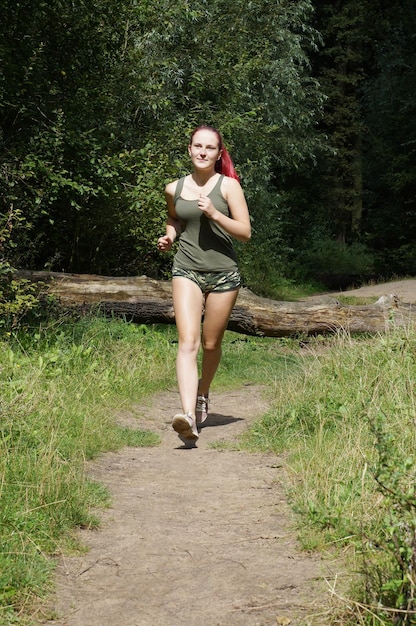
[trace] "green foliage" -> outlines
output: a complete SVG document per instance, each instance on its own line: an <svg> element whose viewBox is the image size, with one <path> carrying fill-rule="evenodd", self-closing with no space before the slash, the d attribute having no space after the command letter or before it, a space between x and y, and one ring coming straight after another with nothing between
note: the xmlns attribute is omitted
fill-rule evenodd
<svg viewBox="0 0 416 626"><path fill-rule="evenodd" d="M316 54L310 56L314 74L326 96L320 128L328 137L329 146L333 149L317 152L317 168L304 167L284 184L285 200L289 209L284 225L285 240L294 251L294 261L289 264L296 277L299 268L296 263L297 251L311 248L322 238L322 232L326 229L330 237L344 243L365 243L373 254L375 273L382 276L405 275L414 272L415 263L408 247L414 242L415 139L414 106L415 99L414 60L414 36L416 20L415 3L407 0L398 7L394 2L339 0L335 2L315 0L315 25L322 35L323 45ZM335 274L331 261L328 270Z"/></svg>
<svg viewBox="0 0 416 626"><path fill-rule="evenodd" d="M149 143L140 150L134 150L119 156L130 162L130 166L134 175L134 182L126 191L127 209L124 218L124 228L128 228L131 249L130 254L132 258L132 270L139 266L142 273L152 276L167 278L172 262L172 254L159 258L156 248L157 237L165 231L166 217L167 217L165 200L163 192L163 184L174 178L181 165L179 158L176 158L172 161L167 154L159 149L156 140ZM134 249L134 258L131 254Z"/></svg>
<svg viewBox="0 0 416 626"><path fill-rule="evenodd" d="M326 96L322 121L322 129L328 136L332 152L321 153L318 164L319 169L311 176L319 176L319 195L311 198L317 208L330 225L333 236L344 242L360 235L363 206L362 135L365 130L361 112L360 91L364 80L368 59L371 53L371 35L373 28L373 19L372 6L356 0L339 0L333 3L316 1L315 24L322 34L323 46L313 58L314 74L319 81ZM309 185L314 185L314 181L310 181Z"/></svg>
<svg viewBox="0 0 416 626"><path fill-rule="evenodd" d="M243 176L255 224L255 241L266 249L261 237L273 223L274 258L279 251L280 221L272 218L278 210L271 185L272 153L282 169L311 158L316 145L314 119L321 102L317 84L309 76L307 51L317 46L318 34L310 27L311 7L310 1L273 3L263 0L248 3L237 0L199 5L165 2L127 4L118 0L101 0L97 3L63 3L34 5L6 2L1 26L3 67L0 82L1 216L15 219L14 245L7 245L6 260L15 267L26 266L103 273L145 273L166 275L170 258L157 254L155 244L167 212L163 200L163 184L187 170L186 147L190 130L201 121L219 125Z"/></svg>
<svg viewBox="0 0 416 626"><path fill-rule="evenodd" d="M25 279L12 278L12 271L8 264L0 262L0 336L4 333L9 333L19 325L28 312L39 309L40 304L38 294L38 287L30 281Z"/></svg>
<svg viewBox="0 0 416 626"><path fill-rule="evenodd" d="M300 276L297 254L310 248L318 253L323 232L344 243L366 243L375 253L375 271L384 275L413 272L414 210L414 46L415 4L407 0L399 7L390 2L348 0L320 1L217 0L212 3L126 2L119 1L37 3L4 1L0 29L0 219L13 234L2 246L1 257L13 267L119 274L143 273L168 278L171 257L157 253L156 244L166 213L163 198L164 183L187 172L186 146L191 128L202 122L219 126L241 174L253 221L253 240L238 252L245 280L252 289L272 293L276 283Z"/></svg>
<svg viewBox="0 0 416 626"><path fill-rule="evenodd" d="M15 222L20 220L20 216L18 212L15 216L9 215L8 220L4 223L0 223L0 337L5 334L10 335L12 331L22 326L23 320L31 314L35 316L41 313L42 308L46 308L47 296L42 295L42 289L43 285L32 283L30 280L18 277L8 261L6 259L7 255L6 248L12 248L16 246L14 239Z"/></svg>
<svg viewBox="0 0 416 626"><path fill-rule="evenodd" d="M403 274L415 272L415 259L411 252L416 235L414 218L415 210L416 160L414 115L415 111L416 89L414 33L416 26L416 6L411 0L406 0L398 6L389 2L383 9L379 23L379 32L375 42L376 52L371 74L366 82L363 97L365 121L368 131L366 142L367 159L365 163L367 184L367 209L364 226L369 235L370 244L378 251L381 271Z"/></svg>
<svg viewBox="0 0 416 626"><path fill-rule="evenodd" d="M396 624L408 625L414 623L412 615L416 610L416 486L416 462L411 450L401 450L396 435L389 430L388 420L381 414L375 417L371 426L374 433L378 456L373 471L379 490L383 496L383 533L377 536L377 550L369 548L365 551L365 562L367 602L398 609L397 613L391 612L391 619Z"/></svg>
<svg viewBox="0 0 416 626"><path fill-rule="evenodd" d="M379 250L375 253L376 263L379 272L385 275L410 276L416 276L416 251L413 242L406 243L398 247Z"/></svg>
<svg viewBox="0 0 416 626"><path fill-rule="evenodd" d="M79 262L84 243L89 238L89 262L96 252L102 237L99 233L98 207L104 225L109 218L109 210L120 189L117 170L110 162L119 145L113 133L115 120L107 117L112 104L110 67L114 71L114 62L123 36L116 28L122 29L123 3L109 2L70 5L62 2L37 5L6 2L2 15L2 51L3 63L0 149L2 154L2 166L0 179L2 202L0 213L5 216L18 212L21 219L15 234L16 247L7 250L7 260L16 267L42 262L61 268ZM95 209L93 228L83 216L91 217L91 206Z"/></svg>
<svg viewBox="0 0 416 626"><path fill-rule="evenodd" d="M318 280L329 287L338 286L345 287L355 282L363 281L374 273L374 259L373 255L366 245L358 242L346 244L330 238L322 239L315 238L307 249L299 251L296 257L296 266L302 278L310 278Z"/></svg>

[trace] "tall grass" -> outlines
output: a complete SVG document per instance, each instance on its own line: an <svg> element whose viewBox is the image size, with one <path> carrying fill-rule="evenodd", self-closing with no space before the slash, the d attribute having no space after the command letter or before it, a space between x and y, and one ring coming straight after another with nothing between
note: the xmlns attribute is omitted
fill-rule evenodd
<svg viewBox="0 0 416 626"><path fill-rule="evenodd" d="M103 486L90 481L85 462L108 450L115 450L125 445L157 445L159 439L155 434L138 430L131 431L117 426L117 412L128 410L149 395L164 387L176 384L175 364L177 337L175 326L140 326L115 319L90 318L50 321L47 326L3 335L0 348L0 624L26 624L35 605L49 587L54 563L50 557L72 548L79 549L74 531L78 527L94 527L100 522L93 514L97 506L106 506L109 496ZM275 340L241 336L235 333L226 333L223 357L215 384L218 389L234 388L237 384L264 382L269 372L290 371L294 361L277 350Z"/></svg>
<svg viewBox="0 0 416 626"><path fill-rule="evenodd" d="M332 614L333 624L413 624L416 571L416 428L416 400L414 384L416 372L416 331L402 330L375 337L355 339L343 333L327 341L310 341L308 350L299 351L299 342L243 336L226 332L223 357L214 385L218 390L255 382L265 385L273 401L273 409L256 424L243 442L246 447L285 453L289 497L298 517L301 538L306 548L332 550L340 546L353 560L358 572L350 589L344 589L349 604ZM36 600L48 589L53 565L51 556L76 546L74 528L99 524L92 512L109 501L105 489L88 478L85 462L101 453L128 445L157 445L158 439L153 433L123 429L117 425L116 415L159 389L175 384L176 328L139 326L114 319L87 318L62 322L2 339L0 352L0 624L25 624Z"/></svg>
<svg viewBox="0 0 416 626"><path fill-rule="evenodd" d="M132 445L157 445L158 437L154 434L138 430L130 433L116 425L116 413L122 407L127 408L146 394L156 389L173 376L174 348L169 333L126 324L120 321L95 318L82 320L12 336L0 345L0 602L0 623L11 623L22 608L44 592L49 579L51 564L49 556L61 551L71 538L71 529L82 526L92 526L98 523L90 511L98 504L104 504L108 496L103 488L86 478L85 462L104 451L117 449L128 443Z"/></svg>
<svg viewBox="0 0 416 626"><path fill-rule="evenodd" d="M414 330L397 330L382 336L358 340L341 333L330 349L310 354L297 374L286 380L284 385L276 383L273 409L253 429L246 441L247 446L287 453L287 470L290 496L294 509L298 512L302 539L306 547L324 549L340 545L349 550L361 572L354 583L355 612L335 623L364 624L415 624L416 552L416 399L415 389L416 369L416 334Z"/></svg>

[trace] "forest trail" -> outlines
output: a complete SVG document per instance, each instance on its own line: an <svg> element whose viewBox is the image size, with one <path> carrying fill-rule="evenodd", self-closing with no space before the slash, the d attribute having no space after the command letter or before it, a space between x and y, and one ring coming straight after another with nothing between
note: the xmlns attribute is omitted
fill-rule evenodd
<svg viewBox="0 0 416 626"><path fill-rule="evenodd" d="M384 295L389 295L393 294L399 298L404 303L416 304L416 278L410 278L405 280L389 281L391 282L376 284L370 284L359 288L341 292L341 295L348 296L353 296L357 298L376 297L380 297Z"/></svg>
<svg viewBox="0 0 416 626"><path fill-rule="evenodd" d="M120 415L123 425L150 429L160 433L161 445L154 448L126 448L116 453L108 453L92 465L89 472L92 477L108 486L112 495L112 507L100 513L102 525L98 531L80 531L80 539L88 548L87 554L61 558L56 575L56 591L51 607L56 617L46 622L50 626L264 626L311 624L309 616L323 612L328 601L326 577L333 579L336 575L331 569L335 564L301 551L296 540L291 512L285 495L282 459L274 455L217 449L211 445L217 441L233 442L250 424L267 410L268 406L262 387L247 386L233 392L212 394L210 414L196 448L186 449L170 426L171 416L178 411L178 391L174 389L155 395L148 404L135 407L135 415Z"/></svg>
<svg viewBox="0 0 416 626"><path fill-rule="evenodd" d="M232 442L268 409L268 403L262 387L247 386L229 393L213 393L210 414L196 448L186 450L170 426L171 418L179 409L177 388L155 395L148 403L135 407L134 414L119 415L122 424L134 428L146 428L160 433L161 445L155 448L126 448L116 453L109 453L90 466L89 475L109 487L112 497L111 509L99 512L103 527L96 531L80 531L80 538L89 551L79 556L62 558L57 569L56 592L51 606L57 617L47 622L47 626L261 626L322 624L330 602L325 579L336 580L338 564L301 551L296 540L292 514L285 495L283 459L275 455L215 449L212 444L219 441ZM405 302L416 303L416 279L364 286L343 294L366 297L396 294Z"/></svg>

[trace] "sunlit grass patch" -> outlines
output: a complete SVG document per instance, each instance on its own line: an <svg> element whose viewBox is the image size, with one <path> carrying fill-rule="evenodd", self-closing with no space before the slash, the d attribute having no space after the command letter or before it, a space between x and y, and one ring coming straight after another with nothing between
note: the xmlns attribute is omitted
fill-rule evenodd
<svg viewBox="0 0 416 626"><path fill-rule="evenodd" d="M13 337L1 345L0 360L0 559L0 604L10 620L15 607L29 606L31 597L40 597L47 589L52 563L48 557L73 545L73 528L98 526L97 508L108 503L109 495L102 486L89 480L86 475L86 461L108 450L116 450L124 446L156 446L160 438L154 433L138 428L133 430L120 427L117 423L117 413L121 407L128 409L145 396L162 387L168 378L174 376L174 334L168 329L142 327L120 321L85 317L77 322L61 323Z"/></svg>
<svg viewBox="0 0 416 626"><path fill-rule="evenodd" d="M399 330L368 339L354 339L342 333L331 347L308 360L281 385L276 385L273 409L254 426L244 442L248 447L284 452L289 497L298 516L300 539L305 547L324 549L334 546L348 548L360 557L364 576L360 599L381 605L380 616L383 605L399 609L406 602L412 604L416 581L411 565L416 557L416 545L411 538L416 526L416 455L416 399L414 382L416 378L416 336L414 331Z"/></svg>
<svg viewBox="0 0 416 626"><path fill-rule="evenodd" d="M127 428L117 422L121 411L127 413L160 389L176 385L175 363L177 348L177 334L175 326L151 326L131 324L122 320L89 317L80 319L58 320L46 326L16 334L3 342L0 357L0 497L1 515L0 540L2 552L0 572L0 604L11 624L23 606L22 616L29 614L31 601L47 592L51 573L51 555L78 548L74 530L80 527L94 528L99 524L98 509L109 504L109 493L102 486L88 479L85 463L105 452L127 446L158 445L159 435L140 428L140 418L135 429ZM280 343L268 338L246 337L227 331L224 342L223 357L215 382L216 389L227 389L246 384L262 384L270 391L279 372L290 372L297 362Z"/></svg>

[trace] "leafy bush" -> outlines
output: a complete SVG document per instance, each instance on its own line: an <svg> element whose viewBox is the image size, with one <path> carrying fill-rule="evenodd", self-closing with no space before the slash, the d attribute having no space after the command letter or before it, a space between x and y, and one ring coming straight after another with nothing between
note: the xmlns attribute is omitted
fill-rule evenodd
<svg viewBox="0 0 416 626"><path fill-rule="evenodd" d="M333 279L339 277L339 281L347 281L347 285L340 285L340 287L347 286L356 280L364 279L372 276L374 269L374 260L373 255L365 245L360 243L344 244L329 238L325 238L313 242L310 248L300 252L296 259L296 263L301 269L301 273L307 277L319 280L324 283L330 281L329 287L332 287Z"/></svg>
<svg viewBox="0 0 416 626"><path fill-rule="evenodd" d="M408 244L402 245L396 249L385 249L377 252L376 259L377 268L379 273L385 276L416 276L416 252L415 245L412 243Z"/></svg>
<svg viewBox="0 0 416 626"><path fill-rule="evenodd" d="M13 277L13 272L8 263L0 262L0 335L4 333L10 333L18 327L24 317L29 313L39 309L41 305L39 297L39 286L26 279Z"/></svg>

